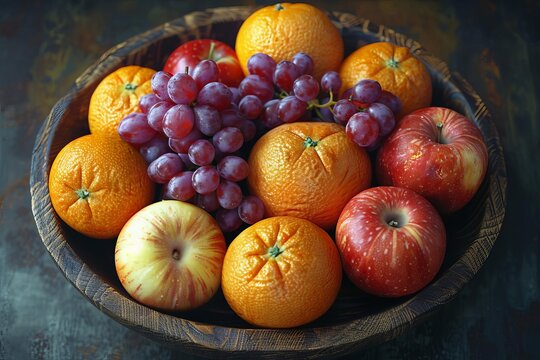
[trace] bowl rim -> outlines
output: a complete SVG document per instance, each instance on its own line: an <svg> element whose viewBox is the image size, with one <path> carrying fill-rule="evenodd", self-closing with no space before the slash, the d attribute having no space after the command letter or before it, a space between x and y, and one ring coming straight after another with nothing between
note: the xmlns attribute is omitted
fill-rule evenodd
<svg viewBox="0 0 540 360"><path fill-rule="evenodd" d="M346 348L351 350L391 339L453 299L466 283L475 275L487 258L500 231L505 214L507 178L503 152L495 126L486 107L474 89L458 73L449 71L447 65L427 52L420 44L389 28L347 13L333 12L329 14L341 29L360 29L383 41L390 41L407 46L422 60L437 68L446 79L466 95L465 99L475 122L480 128L488 146L489 166L486 178L491 196L495 195L496 199L482 216L482 223L488 222L490 226L468 246L462 256L452 264L432 283L405 302L389 309L341 324L312 328L273 329L239 328L208 324L161 313L122 295L87 266L68 243L51 203L48 190L48 177L51 146L59 121L69 105L77 95L77 91L86 84L92 73L101 68L119 66L126 55L161 38L182 31L187 31L205 25L200 23L191 23L193 18L210 20L227 13L227 21L239 21L258 7L251 6L222 7L193 12L133 37L109 49L80 76L65 96L55 104L37 134L32 155L30 183L32 210L39 234L49 253L66 278L94 305L117 321L128 326L133 326L144 333L151 333L168 342L199 350L205 349L229 352L248 351L254 352L315 351ZM317 339L306 346L305 342L311 335ZM234 341L230 339L243 339L247 341ZM286 342L278 340L286 337Z"/></svg>

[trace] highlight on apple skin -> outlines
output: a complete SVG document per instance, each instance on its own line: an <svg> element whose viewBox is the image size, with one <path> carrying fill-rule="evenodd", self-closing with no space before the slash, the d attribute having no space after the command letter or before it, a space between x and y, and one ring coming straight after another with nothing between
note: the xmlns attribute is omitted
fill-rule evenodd
<svg viewBox="0 0 540 360"><path fill-rule="evenodd" d="M220 287L221 271L226 248L224 236L214 219L205 211L191 204L174 200L165 200L150 205L140 210L126 223L118 237L115 252L115 260L116 270L123 287L137 301L152 308L170 311L181 311L194 309L206 303L213 297Z"/></svg>
<svg viewBox="0 0 540 360"><path fill-rule="evenodd" d="M381 147L377 155L376 170L377 179L381 185L404 187L411 189L428 199L443 214L454 213L462 208L471 200L478 190L487 172L488 160L487 148L480 131L469 119L453 110L441 107L428 107L413 112L403 118Z"/></svg>
<svg viewBox="0 0 540 360"><path fill-rule="evenodd" d="M430 202L410 189L383 186L368 189L361 192L349 201L340 215L336 230L336 244L341 255L343 268L347 276L357 287L370 294L386 297L399 297L415 293L429 284L440 270L446 250L446 234L444 224L439 214Z"/></svg>

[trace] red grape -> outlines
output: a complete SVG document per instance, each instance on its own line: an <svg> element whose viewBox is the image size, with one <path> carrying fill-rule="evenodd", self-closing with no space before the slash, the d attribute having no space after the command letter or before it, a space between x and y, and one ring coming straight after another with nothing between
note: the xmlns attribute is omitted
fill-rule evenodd
<svg viewBox="0 0 540 360"><path fill-rule="evenodd" d="M192 103L196 99L198 90L197 85L195 81L190 75L181 72L172 76L168 82L167 89L170 99L177 104L188 105Z"/></svg>
<svg viewBox="0 0 540 360"><path fill-rule="evenodd" d="M267 79L255 74L252 74L245 77L240 84L239 87L242 96L244 97L248 95L254 95L258 97L264 103L272 99L274 95L274 88L272 82Z"/></svg>
<svg viewBox="0 0 540 360"><path fill-rule="evenodd" d="M377 140L379 136L380 131L378 122L374 119L366 112L360 112L353 115L349 120L346 126L346 133L349 138L357 144L362 147L368 147L374 144Z"/></svg>
<svg viewBox="0 0 540 360"><path fill-rule="evenodd" d="M400 101L399 97L398 97L390 92L385 90L383 90L377 102L385 105L396 115L401 111L402 105L401 101Z"/></svg>
<svg viewBox="0 0 540 360"><path fill-rule="evenodd" d="M380 127L380 132L379 136L384 137L390 133L394 129L395 123L395 119L394 114L390 108L383 104L379 103L371 103L367 109L368 114L378 122Z"/></svg>
<svg viewBox="0 0 540 360"><path fill-rule="evenodd" d="M238 106L240 113L244 115L248 119L253 120L259 117L263 110L263 104L261 100L257 96L253 95L247 95L241 99Z"/></svg>
<svg viewBox="0 0 540 360"><path fill-rule="evenodd" d="M314 99L318 96L319 90L319 84L313 76L309 75L302 75L296 79L293 84L293 91L295 96L299 99L303 101L307 102Z"/></svg>
<svg viewBox="0 0 540 360"><path fill-rule="evenodd" d="M185 137L181 139L177 139L169 138L169 147L174 151L180 154L187 154L190 146L194 142L199 139L203 138L203 135L195 126L192 131Z"/></svg>
<svg viewBox="0 0 540 360"><path fill-rule="evenodd" d="M152 76L151 81L151 87L155 95L160 99L164 101L168 100L169 101L171 100L168 94L167 87L170 79L172 75L170 73L163 71L158 71Z"/></svg>
<svg viewBox="0 0 540 360"><path fill-rule="evenodd" d="M321 90L326 93L332 92L335 97L338 93L342 85L342 82L340 77L338 73L334 71L329 71L324 74L321 79Z"/></svg>
<svg viewBox="0 0 540 360"><path fill-rule="evenodd" d="M292 62L288 61L281 61L276 67L273 78L274 84L283 90L289 93L293 88L293 83L301 74L300 68Z"/></svg>
<svg viewBox="0 0 540 360"><path fill-rule="evenodd" d="M245 142L251 141L256 135L257 128L254 122L246 119L242 119L241 121L236 127L240 129L242 133Z"/></svg>
<svg viewBox="0 0 540 360"><path fill-rule="evenodd" d="M185 171L181 172L170 179L166 186L164 196L170 199L174 199L182 201L186 201L192 198L196 194L195 190L192 185L192 181L193 171Z"/></svg>
<svg viewBox="0 0 540 360"><path fill-rule="evenodd" d="M282 121L287 123L294 122L300 119L305 113L307 109L307 103L299 99L295 96L287 96L279 102L278 109L278 116Z"/></svg>
<svg viewBox="0 0 540 360"><path fill-rule="evenodd" d="M227 209L233 209L238 207L242 201L243 196L242 191L240 187L237 183L230 181L222 180L216 190L216 196L219 203L222 208Z"/></svg>
<svg viewBox="0 0 540 360"><path fill-rule="evenodd" d="M273 74L276 68L276 64L272 57L266 54L262 53L257 53L248 58L247 66L249 74L255 74L260 76L270 81L274 80L273 79Z"/></svg>
<svg viewBox="0 0 540 360"><path fill-rule="evenodd" d="M212 82L205 85L200 91L197 97L197 105L207 105L211 106L217 110L221 111L229 107L231 103L232 99L232 93L227 86L222 83L218 82Z"/></svg>
<svg viewBox="0 0 540 360"><path fill-rule="evenodd" d="M147 115L148 123L153 129L159 132L163 132L163 118L165 114L170 108L174 106L173 102L167 101L160 101L150 108Z"/></svg>
<svg viewBox="0 0 540 360"><path fill-rule="evenodd" d="M209 192L211 193L203 194L197 194L195 198L195 205L203 209L208 212L213 212L219 209L220 207L219 203L216 196L216 192Z"/></svg>
<svg viewBox="0 0 540 360"><path fill-rule="evenodd" d="M264 205L258 197L254 196L247 196L241 203L238 208L238 214L241 220L248 224L253 224L261 220L264 216L264 209L265 211Z"/></svg>
<svg viewBox="0 0 540 360"><path fill-rule="evenodd" d="M353 88L352 95L352 99L361 103L370 104L376 101L380 96L382 92L382 89L380 85L377 81L369 79L363 79L358 82Z"/></svg>
<svg viewBox="0 0 540 360"><path fill-rule="evenodd" d="M161 101L154 93L150 93L150 94L143 95L139 100L139 106L142 112L146 114L148 113L148 112L152 107L152 106Z"/></svg>
<svg viewBox="0 0 540 360"><path fill-rule="evenodd" d="M213 142L214 146L222 152L227 153L232 153L238 150L242 147L244 140L242 133L238 128L232 127L226 127L216 133L213 137Z"/></svg>
<svg viewBox="0 0 540 360"><path fill-rule="evenodd" d="M312 75L314 67L314 63L312 59L308 54L301 52L299 52L293 56L292 62L299 68L300 72L300 74L305 75Z"/></svg>
<svg viewBox="0 0 540 360"><path fill-rule="evenodd" d="M216 220L223 232L231 232L237 229L242 225L242 221L239 216L237 209L219 209L216 213Z"/></svg>
<svg viewBox="0 0 540 360"><path fill-rule="evenodd" d="M193 79L194 79L198 89L202 89L206 84L213 82L217 82L219 79L219 70L216 63L212 60L203 60L198 63L194 68L192 74Z"/></svg>
<svg viewBox="0 0 540 360"><path fill-rule="evenodd" d="M195 116L191 107L187 105L175 105L166 112L163 118L163 131L168 137L178 139L186 137L193 129L195 120Z"/></svg>
<svg viewBox="0 0 540 360"><path fill-rule="evenodd" d="M194 171L192 178L192 184L197 193L202 194L206 194L212 192L216 190L220 182L220 178L218 173L215 167L207 165L200 167Z"/></svg>
<svg viewBox="0 0 540 360"><path fill-rule="evenodd" d="M280 125L284 123L279 117L278 112L280 100L274 98L265 104L265 108L261 117L261 122L267 129L271 129Z"/></svg>
<svg viewBox="0 0 540 360"><path fill-rule="evenodd" d="M189 158L191 162L199 166L210 165L214 159L215 153L215 149L211 142L207 140L201 139L196 141L189 147L188 154Z"/></svg>
<svg viewBox="0 0 540 360"><path fill-rule="evenodd" d="M147 116L142 113L130 113L122 119L118 127L118 133L123 140L131 144L138 145L144 144L152 139L156 135L156 131L148 125Z"/></svg>
<svg viewBox="0 0 540 360"><path fill-rule="evenodd" d="M148 142L142 145L139 149L140 153L147 163L150 163L156 159L160 156L171 151L168 145L168 140L163 134L158 134Z"/></svg>
<svg viewBox="0 0 540 360"><path fill-rule="evenodd" d="M218 111L214 107L207 105L198 105L194 107L195 119L195 123L197 127L204 135L211 136L221 129L222 125L221 118Z"/></svg>
<svg viewBox="0 0 540 360"><path fill-rule="evenodd" d="M217 165L217 169L220 176L224 179L231 181L238 182L247 178L249 170L248 164L246 160L238 156L229 155L220 160Z"/></svg>
<svg viewBox="0 0 540 360"><path fill-rule="evenodd" d="M162 155L148 165L147 171L148 175L152 181L163 184L167 182L174 176L183 170L184 164L180 157L176 154L172 153L167 153Z"/></svg>
<svg viewBox="0 0 540 360"><path fill-rule="evenodd" d="M358 111L357 107L352 102L348 100L342 99L337 102L333 107L334 117L336 122L342 125L346 125L352 115L353 116Z"/></svg>

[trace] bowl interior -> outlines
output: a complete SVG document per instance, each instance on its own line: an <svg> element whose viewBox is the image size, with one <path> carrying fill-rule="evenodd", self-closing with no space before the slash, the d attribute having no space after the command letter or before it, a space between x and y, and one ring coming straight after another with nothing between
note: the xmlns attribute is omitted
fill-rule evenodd
<svg viewBox="0 0 540 360"><path fill-rule="evenodd" d="M399 311L414 303L420 303L433 296L439 304L448 301L474 275L485 259L498 233L504 215L505 197L505 180L504 164L496 131L486 118L487 114L478 111L484 104L476 102L478 97L457 75L451 74L445 64L430 55L418 44L382 27L346 14L332 13L332 17L343 33L347 55L361 45L383 39L407 46L426 64L432 76L434 93L433 104L453 109L465 115L479 126L489 146L490 167L483 185L472 201L460 212L445 219L448 238L445 261L436 279L425 289L417 294L397 299L388 299L371 296L360 291L345 278L339 296L330 310L318 320L304 327L320 329L353 322L390 311ZM45 150L34 152L32 178L33 209L40 232L45 244L62 271L73 281L67 273L73 264L66 263L66 259L71 259L102 283L124 297L129 304L135 308L143 306L132 300L121 285L114 267L114 241L103 241L87 238L77 233L64 224L52 211L46 186L47 176L51 164L59 150L70 141L88 132L87 114L90 97L97 84L110 72L124 65L135 64L161 69L167 56L180 44L191 39L208 37L223 41L234 47L235 37L243 19L251 12L252 8L234 8L234 11L215 11L187 16L140 35L109 51L80 77L67 96L54 107L36 142L36 148ZM254 328L232 313L220 291L209 303L195 311L167 314L175 318L230 328ZM418 314L432 310L437 304L429 304L419 308ZM61 251L74 252L68 256L60 256L54 244L62 244ZM453 284L443 296L439 288L441 284ZM492 205L493 190L499 191L497 207ZM457 269L464 269L461 280L453 281ZM59 231L54 240L47 240L50 229ZM95 297L90 300L103 310L102 305ZM477 261L469 265L467 258L472 255ZM486 221L490 221L491 230L486 234ZM88 297L85 291L74 281L75 286ZM44 205L49 211L39 211ZM39 206L38 201L49 203ZM36 189L41 184L44 190ZM478 250L486 253L477 255Z"/></svg>

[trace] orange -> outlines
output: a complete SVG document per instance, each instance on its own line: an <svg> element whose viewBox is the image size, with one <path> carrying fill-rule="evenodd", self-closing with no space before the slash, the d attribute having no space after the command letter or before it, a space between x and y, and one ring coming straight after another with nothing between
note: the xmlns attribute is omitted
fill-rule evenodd
<svg viewBox="0 0 540 360"><path fill-rule="evenodd" d="M285 215L295 216L309 220L326 229L334 227L342 210L349 200L359 192L369 187L371 183L371 165L367 153L348 138L342 126L332 123L308 122L285 124L273 129L259 139L252 149L249 159L249 168L248 183L251 193L259 197L264 204L268 216Z"/></svg>
<svg viewBox="0 0 540 360"><path fill-rule="evenodd" d="M117 137L93 134L80 137L67 144L57 155L51 167L49 179L49 190L53 207L62 220L75 230L90 237L106 239L116 237L129 218L139 210L151 202L154 195L154 187L146 172L147 164L137 150Z"/></svg>
<svg viewBox="0 0 540 360"><path fill-rule="evenodd" d="M311 56L314 62L314 74L318 79L326 72L332 70L337 71L343 59L344 44L339 31L335 25L331 22L326 14L312 5L300 3L293 4L287 3L282 3L265 7L258 10L249 16L240 27L237 36L235 49L245 74L248 75L247 61L253 54L261 52L270 56L277 62L284 60L291 60L296 53L303 52Z"/></svg>
<svg viewBox="0 0 540 360"><path fill-rule="evenodd" d="M103 79L94 91L90 100L88 118L90 133L103 133L117 136L117 129L118 125L123 118L130 113L135 112L140 112L139 103L139 98L152 92L150 81L156 70L139 66L132 65L120 68L110 74Z"/></svg>
<svg viewBox="0 0 540 360"><path fill-rule="evenodd" d="M378 81L383 89L391 92L399 97L403 106L399 118L415 110L430 106L432 98L432 86L430 74L424 64L412 54L408 48L399 46L386 42L379 42L362 46L344 60L339 73L343 83L342 90L353 87L359 81L366 78Z"/></svg>
<svg viewBox="0 0 540 360"><path fill-rule="evenodd" d="M323 230L307 220L287 216L269 218L252 225L241 233L232 241L225 255L222 276L222 288L226 300L236 314L248 322L261 327L278 328L296 327L312 321L324 314L331 306L336 298L341 284L342 270L338 251L331 237Z"/></svg>

